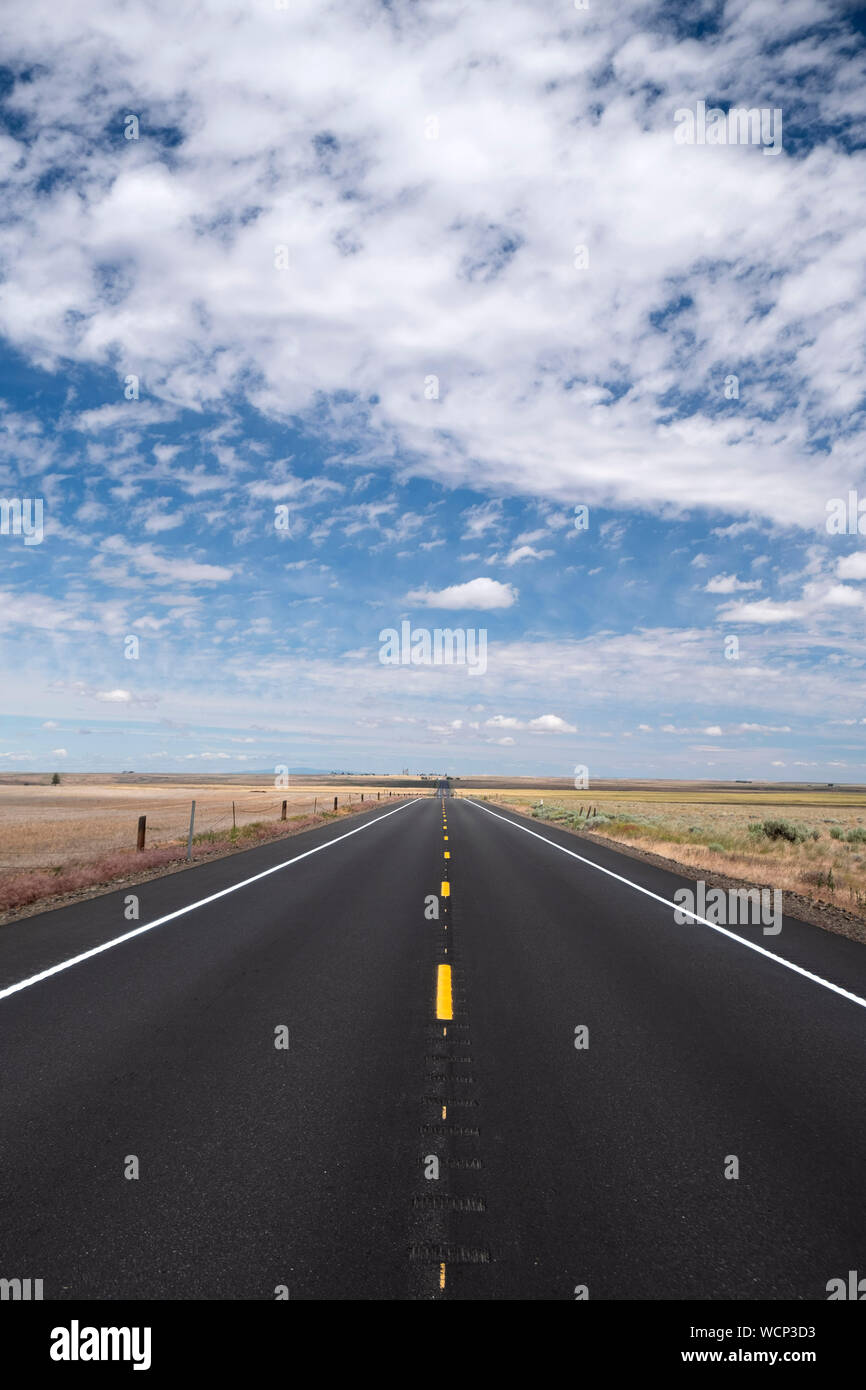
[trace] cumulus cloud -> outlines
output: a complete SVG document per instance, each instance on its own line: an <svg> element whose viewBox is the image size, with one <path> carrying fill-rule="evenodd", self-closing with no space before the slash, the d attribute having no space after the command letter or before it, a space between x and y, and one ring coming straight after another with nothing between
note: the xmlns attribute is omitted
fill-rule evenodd
<svg viewBox="0 0 866 1390"><path fill-rule="evenodd" d="M559 716L552 714L545 714L530 721L528 726L530 730L538 732L573 733L577 732L577 727L570 724Z"/></svg>
<svg viewBox="0 0 866 1390"><path fill-rule="evenodd" d="M470 581L438 590L423 589L413 590L406 595L406 602L433 608L456 610L461 609L492 610L510 608L517 600L519 591L511 585L486 577L480 577Z"/></svg>

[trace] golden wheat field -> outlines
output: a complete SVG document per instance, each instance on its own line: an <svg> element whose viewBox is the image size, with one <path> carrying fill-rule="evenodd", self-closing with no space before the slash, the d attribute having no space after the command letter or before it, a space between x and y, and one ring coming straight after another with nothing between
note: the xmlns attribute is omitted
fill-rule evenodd
<svg viewBox="0 0 866 1390"><path fill-rule="evenodd" d="M463 794L509 806L514 810L578 830L584 829L623 844L660 855L697 871L713 872L790 892L839 907L866 918L866 792L857 789L693 790L686 787L644 788L624 794L614 790L538 790L505 787Z"/></svg>

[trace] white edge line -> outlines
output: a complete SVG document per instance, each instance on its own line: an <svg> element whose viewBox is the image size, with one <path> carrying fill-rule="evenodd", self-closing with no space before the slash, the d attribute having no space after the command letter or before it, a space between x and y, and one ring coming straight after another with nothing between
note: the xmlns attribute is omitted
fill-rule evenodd
<svg viewBox="0 0 866 1390"><path fill-rule="evenodd" d="M420 800L415 798L356 828L290 859L265 870L209 896L185 906L46 969L32 976L0 990L0 1000L5 998L129 940L245 887L340 842L377 824Z"/></svg>
<svg viewBox="0 0 866 1390"><path fill-rule="evenodd" d="M698 915L622 876L498 813L491 811L488 807L467 798L469 803L531 836L665 905L722 935L845 998L864 1008L866 1004L865 999L748 940L705 918ZM615 851L616 847L613 843L610 847Z"/></svg>

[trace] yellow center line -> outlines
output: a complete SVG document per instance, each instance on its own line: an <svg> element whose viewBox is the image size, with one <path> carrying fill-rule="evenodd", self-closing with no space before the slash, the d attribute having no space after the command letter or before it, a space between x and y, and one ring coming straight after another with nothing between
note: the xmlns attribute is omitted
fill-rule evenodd
<svg viewBox="0 0 866 1390"><path fill-rule="evenodd" d="M444 858L446 859L450 859L450 852L448 851L444 851Z"/></svg>
<svg viewBox="0 0 866 1390"><path fill-rule="evenodd" d="M447 881L442 881L441 886L441 896L446 897L450 897L450 883Z"/></svg>
<svg viewBox="0 0 866 1390"><path fill-rule="evenodd" d="M451 966L447 964L439 964L437 970L436 1016L440 1020L452 1020L453 1014Z"/></svg>
<svg viewBox="0 0 866 1390"><path fill-rule="evenodd" d="M440 1290L444 1290L446 1281L446 1267L445 1263L440 1263L440 1269L439 1284Z"/></svg>

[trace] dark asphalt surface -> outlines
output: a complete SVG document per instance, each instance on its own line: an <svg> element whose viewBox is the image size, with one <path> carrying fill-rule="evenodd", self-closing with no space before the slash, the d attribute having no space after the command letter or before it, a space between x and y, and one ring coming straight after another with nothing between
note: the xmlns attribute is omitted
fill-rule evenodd
<svg viewBox="0 0 866 1390"><path fill-rule="evenodd" d="M43 1278L46 1299L273 1299L280 1285L295 1299L572 1299L583 1284L592 1299L826 1299L826 1281L865 1268L866 1009L701 925L675 926L672 909L523 832L522 825L667 898L688 881L557 830L449 798L447 844L438 799L382 810L0 929L0 989L321 845L327 848L0 1000L1 1277ZM778 937L744 926L741 935L866 999L866 948L787 917ZM435 969L445 961L454 969L454 1021L435 1020ZM140 897L139 924L123 917L129 891ZM438 922L424 915L432 894L443 906ZM289 1050L273 1046L279 1027L289 1028ZM589 1028L589 1047L574 1048L578 1026ZM724 1177L730 1155L739 1159L740 1178ZM130 1155L138 1159L139 1178L124 1177Z"/></svg>

